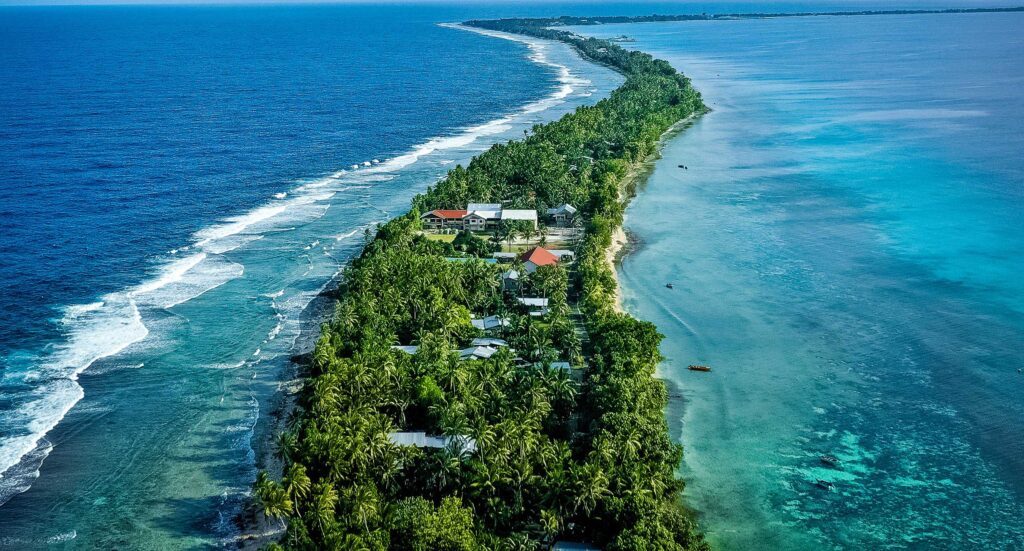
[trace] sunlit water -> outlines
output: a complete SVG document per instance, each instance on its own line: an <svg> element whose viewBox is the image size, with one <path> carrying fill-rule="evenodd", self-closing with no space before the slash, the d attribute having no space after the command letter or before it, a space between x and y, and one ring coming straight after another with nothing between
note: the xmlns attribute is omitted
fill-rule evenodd
<svg viewBox="0 0 1024 551"><path fill-rule="evenodd" d="M632 35L637 41L628 45L667 59L690 76L714 110L668 143L652 177L628 211L627 227L639 240L639 251L626 258L620 270L628 310L655 322L666 336L661 373L677 390L668 414L675 434L686 446L687 497L715 545L723 549L924 548L1024 549L1024 373L1024 206L1024 14L822 18L583 27L576 31L601 36ZM832 454L842 462L834 469L819 462L820 454ZM713 373L688 372L689 363L710 363ZM833 492L814 486L819 478L836 484Z"/></svg>
<svg viewBox="0 0 1024 551"><path fill-rule="evenodd" d="M0 54L3 224L0 242L4 329L0 355L0 547L20 549L50 544L103 549L167 549L229 544L238 533L234 522L259 465L268 420L295 353L307 351L326 302L315 300L345 262L363 246L365 230L407 210L411 196L495 142L521 137L524 130L607 95L622 79L611 71L585 64L564 45L509 40L436 25L452 14L435 10L344 7L249 8L96 8L10 9L0 22L6 50Z"/></svg>

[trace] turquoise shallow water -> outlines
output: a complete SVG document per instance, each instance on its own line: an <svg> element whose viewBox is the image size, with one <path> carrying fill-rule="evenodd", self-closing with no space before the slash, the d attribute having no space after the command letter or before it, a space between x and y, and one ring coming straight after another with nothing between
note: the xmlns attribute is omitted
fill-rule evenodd
<svg viewBox="0 0 1024 551"><path fill-rule="evenodd" d="M620 267L627 309L656 323L666 336L661 374L680 390L667 414L684 446L688 503L697 509L712 542L722 549L967 548L1024 548L1024 374L1024 194L1024 96L1024 15L988 15L819 18L584 27L576 31L601 36L630 35L633 47L667 59L690 76L714 110L667 144L654 173L629 210L627 226L641 245ZM825 452L842 460L838 469L825 466L818 459ZM713 365L711 374L688 372L689 362ZM816 488L818 478L835 482L835 492Z"/></svg>

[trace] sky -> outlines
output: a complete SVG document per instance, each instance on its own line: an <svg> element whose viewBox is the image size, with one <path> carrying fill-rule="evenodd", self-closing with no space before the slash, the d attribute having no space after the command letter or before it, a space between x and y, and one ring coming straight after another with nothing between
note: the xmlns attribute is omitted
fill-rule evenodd
<svg viewBox="0 0 1024 551"><path fill-rule="evenodd" d="M520 5L525 4L567 4L588 5L626 3L621 0L529 0L525 2L513 0L285 0L0 0L0 6L37 5L123 5L128 4L151 5L183 4L194 5L206 5L299 4L379 4L383 5L424 4L455 5L488 4ZM1024 5L1024 0L819 0L785 0L773 2L779 5L778 11L789 11L784 8L786 4L813 5L822 9L845 9L861 7L865 9L902 8L997 7ZM692 13L715 2L704 0L681 0L660 2L644 2L658 7L660 13ZM761 8L770 3L764 0L730 0L721 3L733 6L747 4Z"/></svg>

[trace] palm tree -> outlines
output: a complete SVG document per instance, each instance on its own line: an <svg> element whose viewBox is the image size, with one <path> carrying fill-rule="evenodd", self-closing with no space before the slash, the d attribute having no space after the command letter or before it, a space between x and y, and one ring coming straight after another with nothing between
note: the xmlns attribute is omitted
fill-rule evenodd
<svg viewBox="0 0 1024 551"><path fill-rule="evenodd" d="M446 449L442 449L436 456L436 460L431 471L431 479L438 494L440 495L445 494L450 485L454 485L456 494L460 493L458 483L461 478L462 468L462 458L461 453Z"/></svg>
<svg viewBox="0 0 1024 551"><path fill-rule="evenodd" d="M277 437L275 456L283 462L288 463L293 462L298 445L298 440L296 434L290 431L285 431L280 433Z"/></svg>
<svg viewBox="0 0 1024 551"><path fill-rule="evenodd" d="M321 534L326 537L332 530L335 520L335 512L338 500L337 492L331 484L324 482L320 482L315 485L313 495L314 495L313 504L310 512L314 526L318 528Z"/></svg>
<svg viewBox="0 0 1024 551"><path fill-rule="evenodd" d="M378 497L376 489L370 485L363 484L358 486L349 493L352 511L356 518L363 526L366 533L370 532L368 525L369 521L377 516L379 512L379 508Z"/></svg>
<svg viewBox="0 0 1024 551"><path fill-rule="evenodd" d="M546 509L541 511L541 526L545 541L548 544L552 543L561 531L562 520L560 516L555 510Z"/></svg>
<svg viewBox="0 0 1024 551"><path fill-rule="evenodd" d="M296 507L308 497L311 489L311 481L304 466L298 463L292 463L288 468L285 476L283 480L283 484L291 500Z"/></svg>
<svg viewBox="0 0 1024 551"><path fill-rule="evenodd" d="M574 507L578 513L581 509L585 515L589 515L596 509L598 504L609 491L609 481L603 470L597 464L587 463L580 467L573 469L573 474L575 490Z"/></svg>
<svg viewBox="0 0 1024 551"><path fill-rule="evenodd" d="M289 499L287 491L276 482L270 479L265 471L261 471L258 475L254 487L254 492L263 510L264 515L270 518L283 519L291 515L294 509L294 503Z"/></svg>

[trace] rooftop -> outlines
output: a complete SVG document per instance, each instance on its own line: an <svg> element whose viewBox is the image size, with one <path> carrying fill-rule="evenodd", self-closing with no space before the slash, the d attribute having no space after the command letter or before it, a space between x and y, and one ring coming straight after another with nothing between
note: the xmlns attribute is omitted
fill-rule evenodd
<svg viewBox="0 0 1024 551"><path fill-rule="evenodd" d="M497 348L489 346L474 346L459 351L459 355L460 359L488 359L497 352Z"/></svg>
<svg viewBox="0 0 1024 551"><path fill-rule="evenodd" d="M498 211L502 210L502 205L499 203L470 203L466 206L468 211Z"/></svg>
<svg viewBox="0 0 1024 551"><path fill-rule="evenodd" d="M468 214L468 210L435 209L435 210L429 212L422 215L425 216L432 214L438 217L448 219L460 219Z"/></svg>
<svg viewBox="0 0 1024 551"><path fill-rule="evenodd" d="M535 247L522 255L521 259L525 262L531 262L538 266L552 265L558 263L558 257L557 257L549 251L541 247Z"/></svg>
<svg viewBox="0 0 1024 551"><path fill-rule="evenodd" d="M493 315L480 319L472 319L471 322L473 326L479 329L484 330L492 329L498 327L505 327L509 325L509 320Z"/></svg>
<svg viewBox="0 0 1024 551"><path fill-rule="evenodd" d="M428 435L424 432L393 432L388 435L391 442L400 446L412 446L422 448L447 448L451 445L461 446L465 452L472 452L476 450L476 444L475 440L467 436L460 436L440 435L434 436Z"/></svg>
<svg viewBox="0 0 1024 551"><path fill-rule="evenodd" d="M549 249L548 251L557 257L561 260L567 257L575 258L575 252L571 250L565 249Z"/></svg>
<svg viewBox="0 0 1024 551"><path fill-rule="evenodd" d="M576 213L577 209L573 206L569 204L565 203L557 207L547 209L547 214L550 215L564 214L571 215Z"/></svg>
<svg viewBox="0 0 1024 551"><path fill-rule="evenodd" d="M506 209L501 211L500 216L501 220L518 220L537 221L537 214L535 210L518 210Z"/></svg>
<svg viewBox="0 0 1024 551"><path fill-rule="evenodd" d="M476 338L471 341L471 346L506 347L508 346L507 341L499 338L483 337L485 338Z"/></svg>
<svg viewBox="0 0 1024 551"><path fill-rule="evenodd" d="M588 544L576 542L560 541L554 544L551 551L600 551L599 548Z"/></svg>

